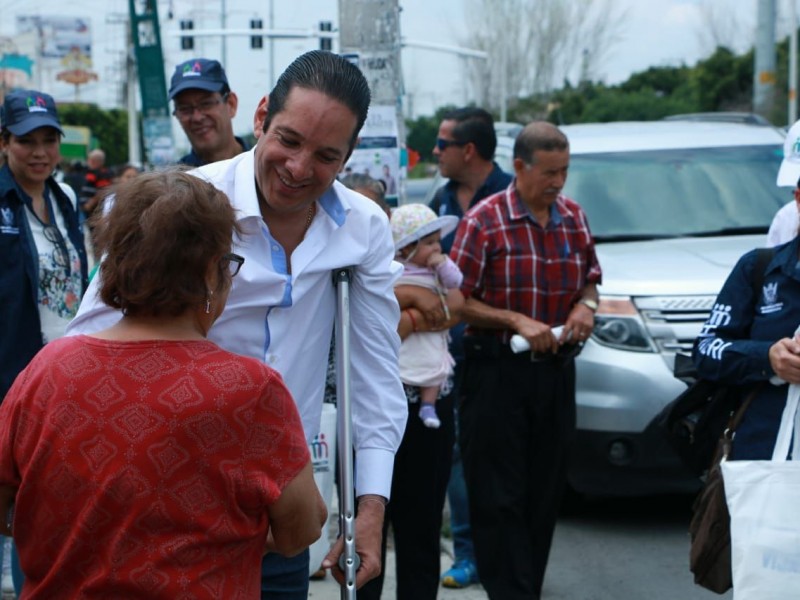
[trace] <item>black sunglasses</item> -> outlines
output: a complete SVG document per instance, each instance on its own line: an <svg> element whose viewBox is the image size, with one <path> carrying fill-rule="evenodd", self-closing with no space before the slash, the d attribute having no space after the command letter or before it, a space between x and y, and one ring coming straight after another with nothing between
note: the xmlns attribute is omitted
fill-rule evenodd
<svg viewBox="0 0 800 600"><path fill-rule="evenodd" d="M235 277L237 275L246 259L238 254L232 253L226 253L220 259L224 261L227 261L227 265L226 265L229 270L231 277Z"/></svg>
<svg viewBox="0 0 800 600"><path fill-rule="evenodd" d="M441 138L437 138L436 143L436 148L442 151L446 150L449 146L465 146L470 142L462 142L454 140L448 140Z"/></svg>
<svg viewBox="0 0 800 600"><path fill-rule="evenodd" d="M66 243L62 234L58 227L52 224L44 225L43 233L46 240L54 245L54 256L56 264L61 267L69 267L69 252Z"/></svg>

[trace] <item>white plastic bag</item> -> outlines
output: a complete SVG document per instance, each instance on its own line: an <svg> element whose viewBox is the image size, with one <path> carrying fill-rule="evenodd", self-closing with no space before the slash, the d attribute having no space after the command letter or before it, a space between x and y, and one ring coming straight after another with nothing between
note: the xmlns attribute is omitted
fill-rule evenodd
<svg viewBox="0 0 800 600"><path fill-rule="evenodd" d="M336 430L337 426L336 417L336 406L330 403L323 403L320 428L320 432L309 445L314 473L314 479L326 504L329 516L334 514L333 498L334 494L334 478L336 466ZM310 548L309 575L319 570L322 562L330 548L327 524L323 529L322 536Z"/></svg>
<svg viewBox="0 0 800 600"><path fill-rule="evenodd" d="M787 460L791 440L800 428L797 423L800 386L790 384L786 406L783 415L772 460L725 461L721 464L727 503L731 518L731 544L734 600L797 600L800 596L800 449L794 451L792 459Z"/></svg>

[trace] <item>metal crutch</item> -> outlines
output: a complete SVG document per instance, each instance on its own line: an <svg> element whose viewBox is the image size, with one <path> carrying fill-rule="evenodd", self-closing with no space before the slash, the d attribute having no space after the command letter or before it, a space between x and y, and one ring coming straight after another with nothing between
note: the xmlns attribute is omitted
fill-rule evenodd
<svg viewBox="0 0 800 600"><path fill-rule="evenodd" d="M341 588L341 600L356 600L356 573L360 563L360 558L356 552L355 527L355 509L351 412L350 345L350 327L349 296L352 267L339 268L333 272L333 281L337 294L336 319L335 329L336 334L337 440L338 449L340 494L339 503L340 511L339 520L340 530L344 543L344 550L338 562L344 574L344 583Z"/></svg>

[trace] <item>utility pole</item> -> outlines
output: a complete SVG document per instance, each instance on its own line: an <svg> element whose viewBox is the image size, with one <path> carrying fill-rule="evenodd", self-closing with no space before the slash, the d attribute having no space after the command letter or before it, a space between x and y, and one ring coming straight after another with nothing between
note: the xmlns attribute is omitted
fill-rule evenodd
<svg viewBox="0 0 800 600"><path fill-rule="evenodd" d="M403 88L400 55L401 46L400 27L400 9L398 0L339 0L339 39L340 51L358 65L369 83L372 98L369 117L362 134L362 140L376 120L387 116L395 121L396 135L392 148L382 147L383 157L394 156L394 164L388 165L398 184L396 195L387 194L387 200L394 203L403 193L404 177L398 177L406 162L401 156L405 151L405 135L401 102ZM379 171L370 173L374 178L380 178ZM377 163L380 152L376 150L374 154ZM382 159L376 168L382 169L384 163Z"/></svg>
<svg viewBox="0 0 800 600"><path fill-rule="evenodd" d="M353 54L358 56L358 64L368 81L372 95L372 103L383 105L389 104L399 106L400 102L401 82L399 14L398 0L339 0L339 35L340 53L345 54Z"/></svg>
<svg viewBox="0 0 800 600"><path fill-rule="evenodd" d="M790 127L797 119L797 96L798 74L798 26L796 4L796 0L790 0L791 31L790 35L789 60L789 75L788 79L789 83L788 96L788 126Z"/></svg>
<svg viewBox="0 0 800 600"><path fill-rule="evenodd" d="M769 118L774 109L774 97L776 78L775 20L776 14L775 0L758 0L757 28L754 63L753 108L755 112Z"/></svg>

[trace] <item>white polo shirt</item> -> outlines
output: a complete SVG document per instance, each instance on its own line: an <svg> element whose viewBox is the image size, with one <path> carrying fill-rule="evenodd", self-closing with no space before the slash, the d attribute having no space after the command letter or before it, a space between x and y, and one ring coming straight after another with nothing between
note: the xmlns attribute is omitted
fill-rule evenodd
<svg viewBox="0 0 800 600"><path fill-rule="evenodd" d="M245 263L233 283L224 312L210 330L208 338L231 352L257 358L280 372L298 407L308 441L318 433L329 347L334 322L336 298L332 270L346 266L354 266L350 289L351 386L354 446L356 450L356 494L373 493L389 498L394 456L402 438L407 416L407 404L398 372L399 338L396 331L400 311L392 288L403 268L393 260L394 249L387 217L375 203L336 182L318 201L318 209L303 241L291 255L291 274L286 272L284 251L271 235L260 215L254 177L254 149L226 161L216 162L192 171L228 195L243 230L242 238L234 238L233 251L245 257ZM68 335L96 332L118 321L120 314L104 304L97 295L97 276L84 296L78 314L67 330Z"/></svg>

